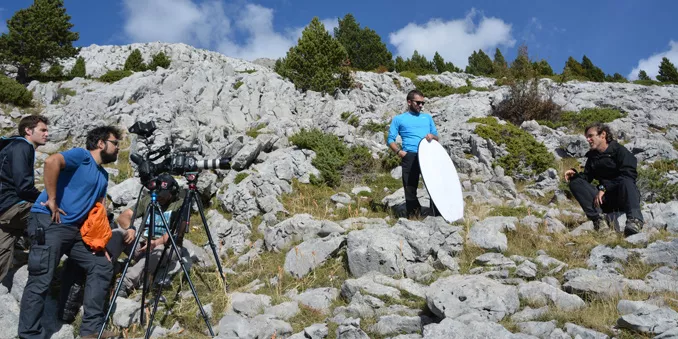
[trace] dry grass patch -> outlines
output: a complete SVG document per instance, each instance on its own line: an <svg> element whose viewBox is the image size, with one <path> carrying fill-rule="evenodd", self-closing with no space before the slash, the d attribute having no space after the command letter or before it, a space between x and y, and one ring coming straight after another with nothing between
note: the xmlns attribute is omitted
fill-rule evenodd
<svg viewBox="0 0 678 339"><path fill-rule="evenodd" d="M366 179L363 183L350 184L345 182L336 189L325 186L319 186L308 184L303 184L295 180L292 182L293 192L281 195L281 201L283 205L291 215L298 214L307 213L318 219L338 221L356 217L381 218L391 215L391 214L380 201L388 194L392 193L391 188L395 184L377 175L373 180ZM370 187L373 193L362 193L358 195L350 195L354 202L341 208L337 208L335 203L330 200L331 196L339 192L343 192L350 193L353 187L360 184ZM389 188L389 193L384 193L384 187ZM365 208L367 212L362 212L360 208Z"/></svg>

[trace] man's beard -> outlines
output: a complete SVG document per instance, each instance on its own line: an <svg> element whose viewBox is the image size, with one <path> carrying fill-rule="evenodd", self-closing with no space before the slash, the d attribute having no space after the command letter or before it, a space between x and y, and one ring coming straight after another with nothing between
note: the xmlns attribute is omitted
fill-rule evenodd
<svg viewBox="0 0 678 339"><path fill-rule="evenodd" d="M106 164L114 162L117 160L117 153L114 153L110 154L105 152L101 152L101 156L102 164Z"/></svg>

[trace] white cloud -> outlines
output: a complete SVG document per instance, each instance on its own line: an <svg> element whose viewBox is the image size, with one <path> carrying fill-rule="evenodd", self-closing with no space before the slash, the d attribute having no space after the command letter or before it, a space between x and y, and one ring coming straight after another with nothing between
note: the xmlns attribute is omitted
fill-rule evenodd
<svg viewBox="0 0 678 339"><path fill-rule="evenodd" d="M670 49L666 51L655 54L645 59L641 59L636 67L628 74L627 78L630 80L634 80L638 79L638 74L640 70L644 70L651 79L655 80L658 73L658 69L662 59L664 57L668 58L674 65L678 65L678 42L672 40L669 43Z"/></svg>
<svg viewBox="0 0 678 339"><path fill-rule="evenodd" d="M406 58L410 57L415 49L430 60L437 50L446 61L451 61L458 67L464 68L468 63L468 57L476 50L480 49L493 54L493 49L500 46L511 47L516 43L511 34L511 25L498 18L482 16L476 25L474 18L480 14L474 8L462 19L444 21L437 19L433 19L422 25L411 23L389 35L390 43L395 46L397 50L396 54Z"/></svg>
<svg viewBox="0 0 678 339"><path fill-rule="evenodd" d="M285 55L291 46L295 45L304 27L290 27L279 33L273 28L274 10L255 4L237 4L225 5L225 1L215 0L208 0L198 4L191 0L124 0L126 20L123 28L130 42L148 42L152 41L171 42L183 42L197 47L215 50L229 56L251 60L262 57L277 58ZM338 25L337 18L322 20L329 32Z"/></svg>

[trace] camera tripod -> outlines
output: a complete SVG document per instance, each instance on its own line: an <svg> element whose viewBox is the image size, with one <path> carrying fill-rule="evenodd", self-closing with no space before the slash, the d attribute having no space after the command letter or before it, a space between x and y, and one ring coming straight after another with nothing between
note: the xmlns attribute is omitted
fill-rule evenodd
<svg viewBox="0 0 678 339"><path fill-rule="evenodd" d="M193 283L186 268L179 249L183 241L183 236L190 226L190 219L192 203L196 203L214 258L225 288L228 288L216 247L208 227L202 204L197 191L198 172L186 172L185 176L188 182L188 187L179 213L178 224L173 233L157 200L157 184L155 178L146 185L150 192L151 201L147 207L129 255L133 256L145 229L148 229L148 238L145 251L144 274L144 281L142 292L140 318L140 324L144 324L144 311L147 290L149 286L149 272L148 268L151 250L150 242L155 231L156 224L155 216L159 215L162 220L162 225L169 236L170 244L165 244L163 251L153 276L156 276L168 251L173 251L169 254L171 259L176 256L211 336L213 337L214 333L208 317L198 296ZM102 336L108 320L111 314L132 258L126 258L126 262L103 323L98 335L98 339ZM153 309L149 317L145 338L150 338L153 321L161 295L163 286L169 272L169 265L166 266L163 276L157 286ZM132 217L132 226L135 219L139 202L144 188L141 187ZM145 221L150 217L147 227Z"/></svg>

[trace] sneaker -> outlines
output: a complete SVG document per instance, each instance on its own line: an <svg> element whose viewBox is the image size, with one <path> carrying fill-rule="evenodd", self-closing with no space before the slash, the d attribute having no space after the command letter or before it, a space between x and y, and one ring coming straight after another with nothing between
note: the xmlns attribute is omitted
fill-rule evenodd
<svg viewBox="0 0 678 339"><path fill-rule="evenodd" d="M627 237L631 236L635 234L639 233L642 228L643 224L644 223L640 220L632 218L628 218L630 219L627 219L624 231L624 236Z"/></svg>
<svg viewBox="0 0 678 339"><path fill-rule="evenodd" d="M610 227L605 216L600 216L599 218L593 221L595 231L600 231L602 232L610 230Z"/></svg>
<svg viewBox="0 0 678 339"><path fill-rule="evenodd" d="M101 338L104 339L114 338L118 338L120 337L116 332L107 330L103 332ZM94 339L98 338L98 332L94 333L84 336L80 337L83 339Z"/></svg>

